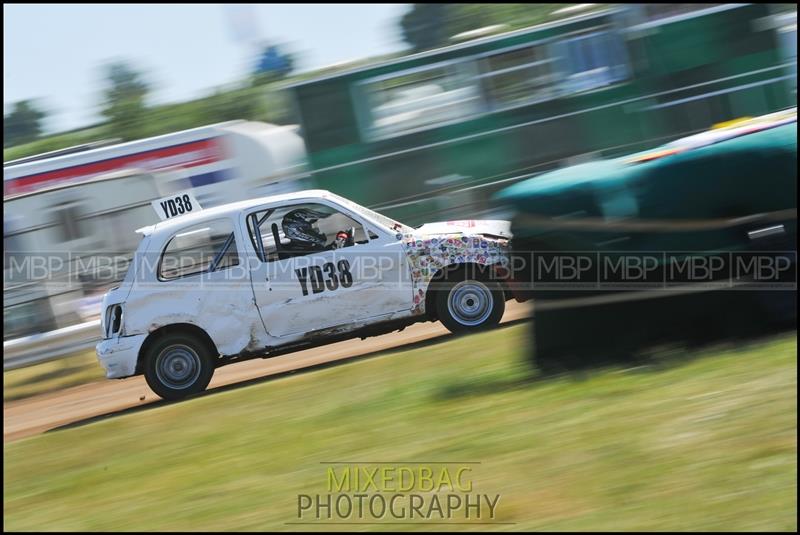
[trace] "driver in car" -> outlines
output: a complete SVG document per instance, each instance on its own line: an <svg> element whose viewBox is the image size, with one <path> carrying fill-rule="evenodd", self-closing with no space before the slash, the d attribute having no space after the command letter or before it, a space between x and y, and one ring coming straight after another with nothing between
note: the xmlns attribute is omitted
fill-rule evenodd
<svg viewBox="0 0 800 535"><path fill-rule="evenodd" d="M326 247L327 241L326 235L315 228L314 225L320 218L327 217L329 214L306 208L300 208L287 213L282 221L283 234L292 241L282 248L294 251L314 252L340 248L348 245L352 238L349 232L342 230L338 231L335 238L329 247Z"/></svg>

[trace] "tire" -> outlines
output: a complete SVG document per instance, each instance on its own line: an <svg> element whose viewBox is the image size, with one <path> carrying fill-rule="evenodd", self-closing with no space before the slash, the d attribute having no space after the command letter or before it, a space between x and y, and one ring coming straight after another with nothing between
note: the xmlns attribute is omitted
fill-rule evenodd
<svg viewBox="0 0 800 535"><path fill-rule="evenodd" d="M440 288L436 290L435 300L437 317L448 330L455 334L459 334L482 331L498 325L505 311L505 301L503 289L498 282L489 280L483 277L468 274L467 270L459 270L440 283Z"/></svg>
<svg viewBox="0 0 800 535"><path fill-rule="evenodd" d="M214 372L215 366L214 356L206 344L189 334L174 333L161 337L149 348L146 355L144 374L147 384L157 395L166 400L177 400L205 390L209 383Z"/></svg>

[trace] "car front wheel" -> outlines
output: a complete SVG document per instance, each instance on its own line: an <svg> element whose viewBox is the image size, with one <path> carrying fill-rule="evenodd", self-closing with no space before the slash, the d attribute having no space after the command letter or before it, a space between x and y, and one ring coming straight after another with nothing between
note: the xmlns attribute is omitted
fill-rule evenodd
<svg viewBox="0 0 800 535"><path fill-rule="evenodd" d="M499 324L505 309L505 302L503 290L499 283L495 281L456 277L443 283L442 288L436 292L436 310L438 318L447 329L456 334L484 330Z"/></svg>
<svg viewBox="0 0 800 535"><path fill-rule="evenodd" d="M144 373L148 386L158 395L164 399L171 400L181 399L204 390L208 385L214 372L214 359L207 345L202 343L191 336L183 334L169 334L161 338L150 347L147 354Z"/></svg>

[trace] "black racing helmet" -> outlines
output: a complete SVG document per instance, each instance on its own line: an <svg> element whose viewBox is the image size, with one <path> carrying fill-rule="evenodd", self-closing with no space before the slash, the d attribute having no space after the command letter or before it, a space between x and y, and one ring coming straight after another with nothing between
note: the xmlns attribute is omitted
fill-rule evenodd
<svg viewBox="0 0 800 535"><path fill-rule="evenodd" d="M307 208L301 208L289 212L282 218L282 227L285 236L291 239L294 244L309 246L310 247L321 248L325 246L327 242L326 235L314 229L313 224L322 217L326 217L328 214Z"/></svg>

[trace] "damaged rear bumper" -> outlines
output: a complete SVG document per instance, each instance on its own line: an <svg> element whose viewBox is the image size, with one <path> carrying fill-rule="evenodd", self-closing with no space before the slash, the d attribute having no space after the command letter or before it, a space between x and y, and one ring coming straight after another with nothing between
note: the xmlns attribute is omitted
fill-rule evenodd
<svg viewBox="0 0 800 535"><path fill-rule="evenodd" d="M105 370L107 379L130 377L135 374L139 351L147 335L142 334L132 336L116 337L102 341L96 345L96 352L98 360Z"/></svg>

